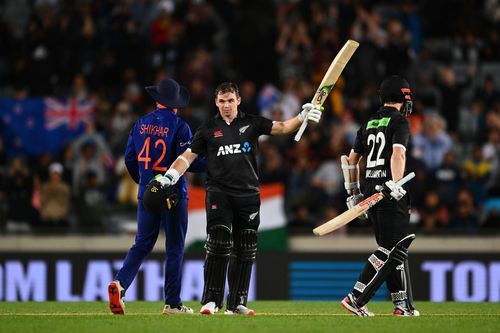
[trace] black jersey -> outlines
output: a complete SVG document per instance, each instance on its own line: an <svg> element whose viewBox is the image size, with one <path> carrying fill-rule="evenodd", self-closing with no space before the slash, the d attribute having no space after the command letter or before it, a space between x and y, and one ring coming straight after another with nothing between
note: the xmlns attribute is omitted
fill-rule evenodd
<svg viewBox="0 0 500 333"><path fill-rule="evenodd" d="M251 115L238 111L237 117L228 125L219 114L203 123L196 132L189 148L194 153L206 156L208 162L207 173L207 191L217 191L236 196L245 196L259 194L259 184L257 163L258 147L258 136L263 135L269 135L273 124L272 120L259 116Z"/></svg>
<svg viewBox="0 0 500 333"><path fill-rule="evenodd" d="M390 160L392 155L393 147L398 146L406 149L409 139L409 125L406 119L396 108L383 106L358 130L355 143L353 148L354 152L363 155L366 159L366 172L365 177L367 181L374 180L381 183L392 179Z"/></svg>

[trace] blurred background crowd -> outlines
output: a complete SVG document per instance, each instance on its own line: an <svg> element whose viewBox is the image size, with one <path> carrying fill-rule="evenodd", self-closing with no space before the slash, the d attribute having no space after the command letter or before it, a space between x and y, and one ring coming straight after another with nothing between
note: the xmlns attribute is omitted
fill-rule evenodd
<svg viewBox="0 0 500 333"><path fill-rule="evenodd" d="M190 124L193 133L201 122L214 114L213 91L218 83L229 80L239 83L242 99L241 110L277 120L290 118L299 112L301 104L309 100L333 58L348 38L361 43L326 103L323 119L318 127L310 126L298 144L290 137L263 138L261 142L261 179L263 183L283 183L285 187L285 209L290 233L309 233L313 226L345 210L345 194L339 158L350 151L358 126L379 107L377 92L380 81L387 75L397 74L407 77L414 93L414 111L410 118L412 140L407 155L408 170L417 172L417 178L410 186L413 205L412 226L421 233L452 233L471 234L500 233L500 0L464 1L457 7L455 1L257 0L5 0L0 3L0 94L1 98L64 97L93 101L94 112L84 131L56 153L28 154L10 154L0 140L0 229L5 232L21 232L23 223L29 232L45 231L112 232L123 214L135 214L136 188L123 165L123 155L129 131L137 118L153 110L154 104L142 88L171 76L188 88L192 97L189 106L178 114ZM349 225L350 234L369 230L362 222ZM203 185L203 176L189 177L194 185Z"/></svg>

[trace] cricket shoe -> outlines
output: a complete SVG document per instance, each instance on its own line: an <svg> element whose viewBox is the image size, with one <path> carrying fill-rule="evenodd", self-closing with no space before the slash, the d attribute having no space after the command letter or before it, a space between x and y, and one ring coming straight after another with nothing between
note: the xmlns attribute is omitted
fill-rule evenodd
<svg viewBox="0 0 500 333"><path fill-rule="evenodd" d="M124 315L125 313L125 308L124 297L125 291L120 282L116 280L111 282L108 286L108 290L109 306L110 309L113 314L117 314Z"/></svg>
<svg viewBox="0 0 500 333"><path fill-rule="evenodd" d="M256 314L254 310L250 309L243 305L238 305L235 310L228 310L230 309L225 310L224 314L227 315L254 315Z"/></svg>
<svg viewBox="0 0 500 333"><path fill-rule="evenodd" d="M165 314L193 314L194 312L192 308L185 306L181 304L176 307L171 307L170 305L166 304L165 305L162 313Z"/></svg>
<svg viewBox="0 0 500 333"><path fill-rule="evenodd" d="M200 314L209 315L213 315L218 312L218 308L215 303L216 302L209 302L205 304L204 304L200 310Z"/></svg>
<svg viewBox="0 0 500 333"><path fill-rule="evenodd" d="M350 292L341 302L341 306L342 306L350 312L358 316L365 317L370 317L374 316L374 313L370 312L366 306L361 307L357 305L353 295Z"/></svg>
<svg viewBox="0 0 500 333"><path fill-rule="evenodd" d="M418 310L414 309L413 310L406 307L396 306L393 312L394 315L397 316L413 316L417 317L420 316L420 312Z"/></svg>

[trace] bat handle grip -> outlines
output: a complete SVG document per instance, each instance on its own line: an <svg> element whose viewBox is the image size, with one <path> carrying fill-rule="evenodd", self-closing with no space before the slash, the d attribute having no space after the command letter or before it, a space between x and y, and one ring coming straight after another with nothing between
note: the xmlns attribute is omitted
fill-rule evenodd
<svg viewBox="0 0 500 333"><path fill-rule="evenodd" d="M298 142L303 134L307 126L307 120L305 119L302 123L299 129L294 138L296 142Z"/></svg>
<svg viewBox="0 0 500 333"><path fill-rule="evenodd" d="M397 182L395 183L400 186L403 185L415 177L415 173L413 172L410 173L401 179ZM381 191L383 188L383 186L381 185L376 185L375 189L378 191Z"/></svg>
<svg viewBox="0 0 500 333"><path fill-rule="evenodd" d="M412 172L408 174L397 182L397 184L401 186L402 185L403 185L415 177L415 173L413 172Z"/></svg>

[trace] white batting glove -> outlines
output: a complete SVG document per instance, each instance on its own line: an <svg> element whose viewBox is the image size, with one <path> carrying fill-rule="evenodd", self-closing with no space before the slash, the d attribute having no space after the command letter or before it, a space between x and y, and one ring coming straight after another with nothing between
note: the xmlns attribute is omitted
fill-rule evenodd
<svg viewBox="0 0 500 333"><path fill-rule="evenodd" d="M346 204L349 209L353 208L355 206L364 200L364 195L361 193L353 195L352 195L347 198L346 200ZM369 217L368 216L366 212L364 213L358 217L361 220L365 220Z"/></svg>
<svg viewBox="0 0 500 333"><path fill-rule="evenodd" d="M388 180L390 181L385 182L383 186L378 185L376 188L377 191L382 192L385 196L390 198L391 200L394 199L398 202L406 193L406 192L401 185L399 185L392 180Z"/></svg>
<svg viewBox="0 0 500 333"><path fill-rule="evenodd" d="M298 116L300 121L302 122L306 121L310 122L319 123L319 122L321 118L323 107L313 105L312 103L307 103L303 105L302 106L302 110L299 114Z"/></svg>
<svg viewBox="0 0 500 333"><path fill-rule="evenodd" d="M159 175L155 178L162 186L163 187L167 187L176 184L180 177L180 176L177 170L173 169L169 169L163 176L159 176Z"/></svg>

